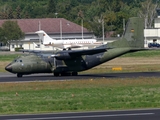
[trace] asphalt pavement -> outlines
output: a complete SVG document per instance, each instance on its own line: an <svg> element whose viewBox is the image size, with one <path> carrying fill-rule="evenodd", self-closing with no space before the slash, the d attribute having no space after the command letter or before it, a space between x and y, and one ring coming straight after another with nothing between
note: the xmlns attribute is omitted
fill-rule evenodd
<svg viewBox="0 0 160 120"><path fill-rule="evenodd" d="M0 120L159 120L160 118L160 109L144 109L140 110L130 110L112 111L102 111L84 112L79 112L57 113L39 114L35 114L17 115L8 115L0 116Z"/></svg>
<svg viewBox="0 0 160 120"><path fill-rule="evenodd" d="M55 80L74 80L87 79L104 78L130 78L147 77L156 77L160 78L160 72L130 72L128 73L114 73L98 74L81 74L77 76L63 76L57 77L53 76L53 74L52 73L48 74L37 74L25 75L21 78L17 78L16 74L6 73L0 73L0 82L16 82L33 81L38 81Z"/></svg>

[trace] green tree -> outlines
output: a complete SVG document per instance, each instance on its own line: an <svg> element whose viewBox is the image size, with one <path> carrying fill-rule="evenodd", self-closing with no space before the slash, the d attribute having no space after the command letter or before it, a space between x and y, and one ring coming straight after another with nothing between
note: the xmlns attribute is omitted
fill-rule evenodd
<svg viewBox="0 0 160 120"><path fill-rule="evenodd" d="M158 4L157 3L153 3L152 0L146 0L146 1L141 3L141 9L140 7L139 15L140 17L145 19L147 29L148 28L152 28L153 26L153 22L156 15L156 9L158 6Z"/></svg>
<svg viewBox="0 0 160 120"><path fill-rule="evenodd" d="M18 40L22 39L24 36L24 34L21 30L17 23L17 21L5 21L2 25L2 27L0 29L0 33L1 35L0 40L5 43L10 44L11 41L14 40L18 42Z"/></svg>
<svg viewBox="0 0 160 120"><path fill-rule="evenodd" d="M155 6L152 6L152 4L157 6L160 1L156 0L37 0L0 0L0 19L4 19L13 18L12 13L14 14L14 18L20 19L21 18L45 18L49 17L51 18L56 17L55 13L58 13L57 17L64 18L80 25L81 23L81 18L77 15L80 10L83 11L83 25L90 30L92 30L97 36L101 37L102 33L101 32L101 19L103 13L103 17L105 24L105 32L112 31L114 31L120 35L123 30L123 20L124 18L126 22L127 21L129 17L136 17L137 13L141 12L141 16L147 16L148 17L148 21L151 25L155 14ZM149 10L148 8L147 10L145 6L142 5L149 5ZM12 10L8 9L12 7ZM147 25L148 27L148 22Z"/></svg>
<svg viewBox="0 0 160 120"><path fill-rule="evenodd" d="M16 17L17 19L21 19L21 9L19 5L16 9Z"/></svg>
<svg viewBox="0 0 160 120"><path fill-rule="evenodd" d="M7 5L2 5L0 8L0 19L7 19L8 17L8 12L7 14L9 6Z"/></svg>
<svg viewBox="0 0 160 120"><path fill-rule="evenodd" d="M57 1L55 0L49 0L47 7L47 12L50 13L56 13L56 7Z"/></svg>
<svg viewBox="0 0 160 120"><path fill-rule="evenodd" d="M25 16L23 16L27 19L30 18L30 17L28 13L29 12L25 12Z"/></svg>
<svg viewBox="0 0 160 120"><path fill-rule="evenodd" d="M10 7L8 11L8 19L13 19L14 17L13 13L13 9Z"/></svg>

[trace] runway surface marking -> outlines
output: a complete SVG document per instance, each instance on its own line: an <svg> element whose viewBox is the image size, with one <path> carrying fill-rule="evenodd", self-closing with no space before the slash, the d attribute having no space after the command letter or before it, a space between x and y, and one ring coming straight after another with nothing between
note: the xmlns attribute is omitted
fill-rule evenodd
<svg viewBox="0 0 160 120"><path fill-rule="evenodd" d="M46 117L42 118L44 117L36 118L28 118L14 119L7 119L10 120L29 120L27 119L32 120L44 120L47 119L47 120L51 119L49 120L54 119L71 119L75 118L73 119L84 118L93 118L97 117L95 118L109 117L118 117L133 116L142 116L153 115L156 113L134 113L132 114L119 114L105 115L97 115L83 116L73 116L59 117Z"/></svg>

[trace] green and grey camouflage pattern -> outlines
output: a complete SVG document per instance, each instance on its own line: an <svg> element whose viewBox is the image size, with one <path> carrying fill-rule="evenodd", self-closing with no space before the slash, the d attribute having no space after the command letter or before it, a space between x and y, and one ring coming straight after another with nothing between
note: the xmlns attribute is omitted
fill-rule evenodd
<svg viewBox="0 0 160 120"><path fill-rule="evenodd" d="M71 50L57 51L53 51L49 53L43 53L31 54L24 56L22 56L16 59L11 63L5 67L6 70L12 73L18 74L17 75L17 77L21 77L26 74L41 73L52 73L56 76L70 75L74 75L73 76L78 74L78 72L90 69L96 66L113 59L122 55L130 52L134 52L142 50L146 50L144 48L144 21L142 18L134 17L130 18L126 26L126 29L122 37L116 41L115 41L111 43L105 44L93 49L83 50Z"/></svg>

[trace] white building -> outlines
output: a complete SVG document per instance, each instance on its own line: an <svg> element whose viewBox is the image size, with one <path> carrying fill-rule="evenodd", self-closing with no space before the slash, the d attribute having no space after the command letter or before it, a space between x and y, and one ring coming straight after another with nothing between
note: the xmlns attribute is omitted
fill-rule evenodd
<svg viewBox="0 0 160 120"><path fill-rule="evenodd" d="M12 21L17 21L18 24L22 31L23 32L25 33L25 37L23 40L15 41L13 40L10 45L10 51L15 51L15 48L23 47L25 49L36 50L40 50L40 48L38 48L32 43L40 44L39 37L35 32L39 30L43 30L51 37L58 40L58 39L62 39L61 38L66 40L69 39L82 39L82 33L83 33L83 37L84 39L95 38L94 33L87 30L87 29L79 25L67 20L63 18L43 18L41 19L12 19ZM52 47L42 46L41 49L46 50L51 50L54 48ZM6 21L8 20L0 20L0 27ZM83 32L82 31L83 29Z"/></svg>
<svg viewBox="0 0 160 120"><path fill-rule="evenodd" d="M160 44L160 9L156 9L157 13L157 18L154 19L154 28L148 29L147 28L145 29L144 30L145 46L146 47L148 47L148 44L151 43L155 42Z"/></svg>

